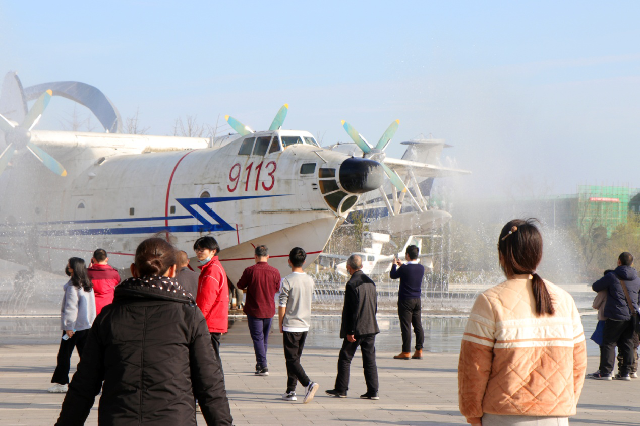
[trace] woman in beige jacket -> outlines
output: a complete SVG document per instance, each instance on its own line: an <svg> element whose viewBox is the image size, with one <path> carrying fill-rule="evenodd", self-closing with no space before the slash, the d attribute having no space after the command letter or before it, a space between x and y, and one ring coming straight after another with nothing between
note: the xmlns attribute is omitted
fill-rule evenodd
<svg viewBox="0 0 640 426"><path fill-rule="evenodd" d="M568 416L574 415L584 380L586 367L586 343L580 318L572 297L565 291L540 277L536 272L542 257L542 237L533 220L512 220L503 227L498 242L499 262L508 280L482 293L474 304L462 339L458 372L460 410L470 424L487 426L504 425L568 425Z"/></svg>

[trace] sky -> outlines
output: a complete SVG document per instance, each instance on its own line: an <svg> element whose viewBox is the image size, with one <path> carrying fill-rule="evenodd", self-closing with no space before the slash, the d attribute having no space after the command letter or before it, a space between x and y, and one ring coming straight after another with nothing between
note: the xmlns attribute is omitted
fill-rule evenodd
<svg viewBox="0 0 640 426"><path fill-rule="evenodd" d="M401 142L422 134L444 139L454 147L443 151L443 164L473 171L471 176L456 179L466 197L481 197L528 192L532 195L570 194L581 184L601 184L640 187L640 176L632 159L640 157L640 2L564 1L509 2L505 1L335 2L265 1L199 1L21 2L0 0L0 75L15 69L25 87L46 82L75 80L96 86L110 98L124 119L138 113L139 123L153 134L172 134L176 118L196 117L199 122L221 126L227 113L256 129L266 129L282 104L289 103L289 112L284 127L311 131L324 145L350 141L339 122L345 119L374 144L392 121L399 118L401 124L386 153L392 157L402 156ZM69 101L54 97L37 128L59 128L71 117Z"/></svg>

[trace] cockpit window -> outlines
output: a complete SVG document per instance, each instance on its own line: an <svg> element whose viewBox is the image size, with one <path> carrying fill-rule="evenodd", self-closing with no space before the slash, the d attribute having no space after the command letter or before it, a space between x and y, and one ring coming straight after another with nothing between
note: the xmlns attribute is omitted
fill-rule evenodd
<svg viewBox="0 0 640 426"><path fill-rule="evenodd" d="M268 152L269 154L280 151L280 146L278 138L277 134L276 136L275 134L272 140L271 145Z"/></svg>
<svg viewBox="0 0 640 426"><path fill-rule="evenodd" d="M314 147L319 147L318 143L316 141L313 137L305 136L304 135L305 142L309 145L316 146Z"/></svg>
<svg viewBox="0 0 640 426"><path fill-rule="evenodd" d="M253 148L254 142L256 138L254 137L252 138L248 138L243 141L239 151L239 155L251 155Z"/></svg>
<svg viewBox="0 0 640 426"><path fill-rule="evenodd" d="M253 151L253 155L262 156L266 154L270 144L271 136L260 136L262 137L258 137Z"/></svg>
<svg viewBox="0 0 640 426"><path fill-rule="evenodd" d="M299 144L304 144L304 142L301 136L281 136L282 144L285 149L289 146Z"/></svg>

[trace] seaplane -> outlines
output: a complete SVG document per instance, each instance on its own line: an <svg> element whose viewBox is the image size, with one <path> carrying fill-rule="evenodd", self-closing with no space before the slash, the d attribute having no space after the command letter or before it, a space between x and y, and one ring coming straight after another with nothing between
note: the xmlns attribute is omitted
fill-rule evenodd
<svg viewBox="0 0 640 426"><path fill-rule="evenodd" d="M254 246L264 243L269 247L272 265L288 274L287 256L291 248L298 246L307 250L309 265L320 254L335 228L343 222L362 196L381 187L387 177L396 181L381 162L322 148L310 132L282 128L288 109L285 103L266 131L255 131L229 115L225 119L237 133L209 138L158 136L116 133L118 114L102 114L99 118L105 129L105 133L91 132L38 130L37 126L52 96L63 96L78 101L93 87L73 82L59 82L34 86L26 91L35 102L28 111L26 101L10 114L0 115L0 129L4 135L4 144L0 139L0 258L32 268L49 271L60 271L71 256L88 258L98 246L108 251L111 265L125 271L133 260L136 247L142 240L154 236L165 238L191 255L194 241L204 235L214 235L221 247L220 258L231 282L237 281L245 268L253 263ZM14 73L5 78L2 93L19 93L23 88ZM99 91L103 105L111 103ZM385 139L393 136L394 130L386 133Z"/></svg>
<svg viewBox="0 0 640 426"><path fill-rule="evenodd" d="M373 232L365 232L365 238L370 240L371 247L365 247L362 252L353 252L361 257L363 266L362 271L368 275L381 275L386 274L390 271L392 262L394 258L398 258L404 261L404 257L406 250L409 245L416 245L419 249L421 253L419 257L420 261L427 270L433 269L433 259L431 254L422 254L423 239L426 235L410 235L403 247L399 252L389 255L383 255L382 252L383 245L390 242L390 235ZM319 263L324 266L333 266L336 272L344 276L348 276L346 265L347 256L324 253L320 255Z"/></svg>
<svg viewBox="0 0 640 426"><path fill-rule="evenodd" d="M269 247L273 266L286 273L289 250L297 245L308 251L310 263L322 251L333 230L346 216L362 194L377 189L384 181L384 170L375 160L352 157L321 148L311 132L281 129L289 106L283 106L266 131L254 131L229 116L227 121L239 133L213 139L104 133L36 130L36 126L54 93L51 89L42 92L20 122L0 115L0 128L4 134L4 145L0 151L0 258L42 270L59 271L70 256L88 257L98 246L108 251L112 266L125 270L131 264L138 243L152 235L167 238L178 248L192 254L192 243L202 235L214 235L221 247L220 258L230 279L235 282L252 262L254 245L265 244Z"/></svg>

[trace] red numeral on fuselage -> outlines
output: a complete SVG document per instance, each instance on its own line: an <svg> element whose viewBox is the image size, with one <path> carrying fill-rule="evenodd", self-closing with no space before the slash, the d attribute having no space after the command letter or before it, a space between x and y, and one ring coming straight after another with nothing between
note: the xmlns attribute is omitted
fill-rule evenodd
<svg viewBox="0 0 640 426"><path fill-rule="evenodd" d="M234 192L238 187L242 173L242 167L240 163L236 163L231 168L229 172L229 178L230 182L227 186L228 192ZM272 190L275 184L275 173L277 166L275 161L269 161L264 167L264 169L270 179L266 182L262 182L262 188L266 191ZM255 185L255 190L259 190L260 176L263 169L263 162L260 162L255 168L256 172ZM245 191L248 191L249 184L251 177L251 172L255 163L252 162L245 167L246 176Z"/></svg>

